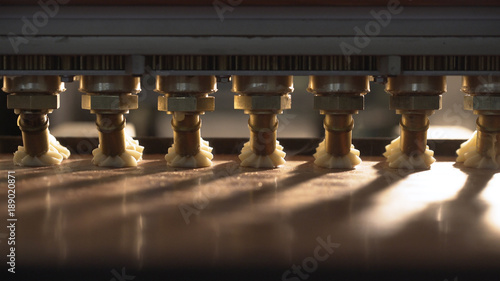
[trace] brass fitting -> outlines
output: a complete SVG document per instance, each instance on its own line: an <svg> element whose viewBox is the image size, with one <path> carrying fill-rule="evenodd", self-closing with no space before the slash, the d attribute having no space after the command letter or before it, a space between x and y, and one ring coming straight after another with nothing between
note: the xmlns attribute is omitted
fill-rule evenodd
<svg viewBox="0 0 500 281"><path fill-rule="evenodd" d="M442 95L446 90L446 80L445 76L398 76L396 77L388 77L385 89L391 95L390 102L390 109L395 109L397 114L402 114L400 123L401 135L401 148L402 152L409 156L424 153L427 145L427 131L430 124L428 116L432 115L434 111L440 109L442 104Z"/></svg>
<svg viewBox="0 0 500 281"><path fill-rule="evenodd" d="M189 114L182 117L184 118L172 118L171 124L174 131L174 140L176 153L182 156L193 156L199 153L201 144L200 142L201 136L201 120L199 114Z"/></svg>
<svg viewBox="0 0 500 281"><path fill-rule="evenodd" d="M176 153L182 156L194 156L200 151L201 143L200 144L201 136L201 121L200 116L207 111L214 111L215 107L215 98L208 95L217 91L216 76L157 76L156 87L156 91L164 95L158 97L158 110L167 112L167 114L174 114L171 122L174 133L174 140Z"/></svg>
<svg viewBox="0 0 500 281"><path fill-rule="evenodd" d="M249 114L248 126L250 130L250 144L253 152L257 155L263 155L263 156L272 154L276 148L278 121L276 114Z"/></svg>
<svg viewBox="0 0 500 281"><path fill-rule="evenodd" d="M124 130L125 126L125 119L123 114L96 113L96 125L99 132L99 141L103 154L110 156L116 156L122 154L125 150L126 147L125 142L125 134Z"/></svg>
<svg viewBox="0 0 500 281"><path fill-rule="evenodd" d="M337 157L341 157L346 155L350 152L352 141L352 130L354 126L354 121L351 114L326 114L324 120L325 138L326 148L326 152Z"/></svg>
<svg viewBox="0 0 500 281"><path fill-rule="evenodd" d="M493 147L500 145L500 76L463 76L462 81L462 91L466 93L464 100L464 108L467 110L473 110L474 114L479 115L476 122L477 126L477 139L476 143L478 154L491 157L495 155L490 155Z"/></svg>
<svg viewBox="0 0 500 281"><path fill-rule="evenodd" d="M80 81L80 91L87 94L82 96L82 108L96 114L96 125L99 132L99 140L100 146L104 154L108 156L117 156L122 154L126 148L124 131L126 123L124 115L128 113L130 109L136 109L138 106L138 99L136 95L140 90L140 81L139 77L127 76L81 76Z"/></svg>
<svg viewBox="0 0 500 281"><path fill-rule="evenodd" d="M307 90L315 95L314 100L314 108L318 110L324 115L325 143L327 153L337 157L341 157L346 155L351 151L352 137L352 130L354 126L354 122L352 115L364 109L364 95L368 93L370 89L368 76L309 76L309 85Z"/></svg>
<svg viewBox="0 0 500 281"><path fill-rule="evenodd" d="M48 133L49 120L47 115L55 109L59 108L59 93L65 90L64 85L59 76L5 76L3 80L3 86L2 90L10 94L7 98L7 107L14 110L16 114L19 114L18 125L22 132L23 144L27 153L31 156L40 156L47 152L49 148L49 131Z"/></svg>
<svg viewBox="0 0 500 281"><path fill-rule="evenodd" d="M476 122L477 126L477 143L476 141L477 150L481 155L486 156L492 157L491 153L495 151L490 149L500 146L499 140L500 142L500 111L499 113L494 115L486 114L479 114Z"/></svg>
<svg viewBox="0 0 500 281"><path fill-rule="evenodd" d="M289 93L293 91L293 76L232 76L232 91L239 94L234 96L234 109L243 109L245 114L249 114L249 119L248 124L250 131L250 145L253 152L257 155L270 155L275 151L276 147L277 133L278 123L277 114L281 114L283 110L291 108L291 98Z"/></svg>
<svg viewBox="0 0 500 281"><path fill-rule="evenodd" d="M422 154L425 152L427 143L427 131L429 127L430 123L427 114L418 111L413 112L409 111L403 111L400 122L401 134L401 149L404 153L408 155L417 154Z"/></svg>
<svg viewBox="0 0 500 281"><path fill-rule="evenodd" d="M138 98L136 94L140 91L140 81L139 77L125 76L81 76L80 81L80 86L79 91L86 93L86 95L82 95L82 109L90 110L93 113L126 114L131 109L138 109Z"/></svg>

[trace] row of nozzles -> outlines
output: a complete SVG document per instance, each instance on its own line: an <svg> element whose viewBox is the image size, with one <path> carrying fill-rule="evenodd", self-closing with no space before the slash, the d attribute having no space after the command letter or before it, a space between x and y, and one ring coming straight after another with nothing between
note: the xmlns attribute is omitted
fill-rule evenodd
<svg viewBox="0 0 500 281"><path fill-rule="evenodd" d="M99 147L93 151L93 163L99 166L135 166L142 158L143 146L124 133L125 121L124 114L138 107L137 94L140 90L140 78L131 76L80 76L79 80L82 93L82 108L96 114L96 123L99 134ZM177 167L210 167L213 156L209 144L201 138L201 114L215 109L215 97L208 95L217 91L216 76L157 76L156 91L161 94L158 99L158 109L172 115L172 127L174 131L174 142L165 158L168 164ZM278 114L291 107L293 76L232 76L232 91L238 94L234 98L234 109L242 109L249 117L250 139L244 146L240 155L241 165L259 168L277 167L285 163L283 148L277 140ZM386 78L386 91L391 94L390 108L402 115L400 125L402 135L385 148L390 168L429 168L434 161L433 154L427 147L428 116L441 107L441 96L446 90L446 80L444 76L399 76ZM59 93L65 90L59 76L6 76L3 80L3 90L8 93L8 108L14 109L19 116L18 123L23 135L23 144L14 155L14 162L19 165L34 166L58 164L70 153L49 134L47 114L59 107ZM314 156L316 165L328 168L351 168L360 163L359 153L352 144L353 115L364 108L364 95L369 92L370 76L310 76L308 91L314 93L314 108L324 115L325 140L320 143ZM462 89L466 94L463 106L479 115L477 122L477 133L459 149L457 161L465 162L466 166L482 168L498 168L500 164L500 76L464 76Z"/></svg>

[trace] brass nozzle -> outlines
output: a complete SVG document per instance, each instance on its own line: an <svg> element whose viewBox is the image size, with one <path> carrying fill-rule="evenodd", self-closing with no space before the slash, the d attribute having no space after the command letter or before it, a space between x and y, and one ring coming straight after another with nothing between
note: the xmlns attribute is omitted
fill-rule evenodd
<svg viewBox="0 0 500 281"><path fill-rule="evenodd" d="M110 156L117 156L122 154L125 150L125 121L123 114L102 114L96 113L96 123L99 133L99 141L103 154Z"/></svg>
<svg viewBox="0 0 500 281"><path fill-rule="evenodd" d="M47 114L41 113L31 113L21 112L18 121L18 125L22 132L22 137L25 150L27 154L34 157L42 155L48 151L49 147L49 134L48 130L49 120Z"/></svg>
<svg viewBox="0 0 500 281"><path fill-rule="evenodd" d="M336 157L342 157L350 153L352 140L352 130L354 126L354 121L352 115L358 113L358 111L364 109L364 95L368 93L370 89L368 76L309 76L309 85L307 90L315 95L314 100L314 108L319 110L321 114L325 115L323 124L325 131L325 149L327 153Z"/></svg>
<svg viewBox="0 0 500 281"><path fill-rule="evenodd" d="M346 155L350 152L352 140L352 130L354 125L354 121L351 114L326 114L324 119L325 137L326 152L337 157L341 157Z"/></svg>
<svg viewBox="0 0 500 281"><path fill-rule="evenodd" d="M193 156L199 153L200 149L200 141L201 135L200 131L201 125L201 120L199 114L174 114L171 122L174 133L174 141L175 145L176 153L182 156Z"/></svg>
<svg viewBox="0 0 500 281"><path fill-rule="evenodd" d="M476 144L477 150L481 155L486 156L492 157L495 156L490 154L495 152L495 147L499 145L500 137L500 115L493 115L479 114L476 122L477 126L477 140Z"/></svg>
<svg viewBox="0 0 500 281"><path fill-rule="evenodd" d="M425 112L423 114L417 113L403 113L401 119L400 123L401 133L401 146L400 144L401 149L406 155L410 156L416 153L420 153L421 154L425 152L427 143L427 131L429 127L430 122Z"/></svg>
<svg viewBox="0 0 500 281"><path fill-rule="evenodd" d="M19 114L18 125L22 133L23 144L27 154L34 157L44 155L49 149L49 136L48 127L49 123L48 114L59 107L59 93L65 91L64 84L59 76L5 76L3 79L3 86L2 90L10 94L7 99L7 107L15 110L15 114Z"/></svg>
<svg viewBox="0 0 500 281"><path fill-rule="evenodd" d="M402 152L409 156L425 153L427 144L427 131L429 128L430 122L428 118L435 110L441 109L442 95L446 90L446 76L397 76L395 77L389 77L385 86L385 91L391 94L390 105L390 109L395 109L397 114L401 114L400 127L401 132L400 141L400 147Z"/></svg>
<svg viewBox="0 0 500 281"><path fill-rule="evenodd" d="M474 111L478 116L476 123L477 125L477 133L476 146L477 152L483 156L493 157L500 144L500 76L495 76L489 75L487 76L464 76L462 80L462 91L466 93L464 104L465 109Z"/></svg>
<svg viewBox="0 0 500 281"><path fill-rule="evenodd" d="M276 147L278 120L276 114L249 114L249 119L248 124L250 131L250 143L252 151L257 155L270 155L275 151Z"/></svg>
<svg viewBox="0 0 500 281"><path fill-rule="evenodd" d="M207 111L214 111L215 107L215 98L208 95L217 92L217 87L216 76L157 76L157 80L156 91L162 94L158 99L158 110L165 111L169 114L174 114L171 123L174 134L174 147L177 154L184 157L195 156L200 152L201 146L201 120L200 116Z"/></svg>
<svg viewBox="0 0 500 281"><path fill-rule="evenodd" d="M128 113L129 109L136 109L138 104L136 93L140 90L140 80L138 77L126 76L81 76L80 81L80 91L87 93L82 98L82 107L96 114L96 125L99 132L99 143L103 154L107 156L118 156L126 151L125 130L126 121L124 115Z"/></svg>
<svg viewBox="0 0 500 281"><path fill-rule="evenodd" d="M291 108L291 98L289 93L293 91L293 76L232 76L232 91L238 93L235 97L234 109L242 109L247 114L249 114L248 126L250 131L250 146L252 151L257 155L265 156L270 155L276 150L277 132L279 121L278 123L277 114L281 114L283 110Z"/></svg>

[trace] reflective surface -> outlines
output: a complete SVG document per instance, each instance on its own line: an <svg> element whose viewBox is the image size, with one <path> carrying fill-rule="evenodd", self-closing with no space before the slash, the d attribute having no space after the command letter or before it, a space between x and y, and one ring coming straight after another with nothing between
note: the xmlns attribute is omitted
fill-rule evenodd
<svg viewBox="0 0 500 281"><path fill-rule="evenodd" d="M453 162L452 158L441 158L427 171L407 172L389 169L381 158L366 158L357 169L349 171L331 170L315 167L308 156L290 157L285 167L271 170L261 170L239 167L236 156L216 155L213 167L192 170L176 169L166 166L162 155L147 155L137 168L108 169L91 166L89 156L74 156L59 167L29 168L14 167L9 154L0 157L2 187L0 191L1 221L6 221L7 171L16 170L17 262L24 268L63 268L74 267L115 269L140 270L154 268L274 268L277 281L292 265L317 264L314 270L362 270L435 270L446 268L452 272L465 269L476 270L496 270L500 256L500 172L468 169ZM311 261L321 240L336 244L335 250L322 260ZM3 260L7 251L4 241L0 244ZM109 280L114 276L110 274L101 280Z"/></svg>

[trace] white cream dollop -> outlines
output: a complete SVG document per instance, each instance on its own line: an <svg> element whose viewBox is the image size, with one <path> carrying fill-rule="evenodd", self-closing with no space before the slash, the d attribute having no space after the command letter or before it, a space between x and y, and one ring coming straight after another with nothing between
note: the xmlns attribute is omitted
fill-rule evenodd
<svg viewBox="0 0 500 281"><path fill-rule="evenodd" d="M144 147L139 145L139 142L126 134L125 137L125 150L121 155L113 156L105 155L100 147L100 146L92 151L93 156L92 163L98 166L105 167L114 167L118 168L123 167L132 167L137 166L138 162L142 160L142 156Z"/></svg>
<svg viewBox="0 0 500 281"><path fill-rule="evenodd" d="M241 161L240 165L244 167L263 168L274 168L285 164L286 162L284 158L286 154L283 150L283 146L279 145L279 141L276 141L276 148L271 154L267 155L258 155L253 152L251 148L250 141L245 143L239 156L239 158Z"/></svg>
<svg viewBox="0 0 500 281"><path fill-rule="evenodd" d="M30 156L25 150L24 146L18 146L18 150L14 154L13 161L15 165L22 166L44 166L57 165L61 164L62 160L67 159L70 155L70 151L65 147L61 145L53 135L52 136L49 131L49 148L47 152L39 156Z"/></svg>
<svg viewBox="0 0 500 281"><path fill-rule="evenodd" d="M437 160L433 157L434 153L427 145L425 152L409 156L402 152L400 145L400 137L399 137L395 139L389 144L385 147L386 151L383 156L387 158L388 163L390 168L407 169L427 169L431 167L429 166Z"/></svg>
<svg viewBox="0 0 500 281"><path fill-rule="evenodd" d="M319 166L325 168L347 169L351 169L358 165L362 162L360 158L360 151L356 149L352 143L350 151L347 155L341 157L337 157L327 153L326 148L326 142L327 141L323 140L316 149L316 153L313 155L315 159L314 163Z"/></svg>
<svg viewBox="0 0 500 281"><path fill-rule="evenodd" d="M477 150L476 143L477 145L477 130L472 135L470 139L463 143L462 143L460 147L456 152L458 156L455 162L463 162L466 167L476 168L483 169L496 169L500 168L500 149L499 145L496 141L495 137L492 142L492 147L488 151L486 156L480 154Z"/></svg>
<svg viewBox="0 0 500 281"><path fill-rule="evenodd" d="M192 156L182 156L176 153L175 143L168 149L168 153L165 155L165 159L167 162L167 164L173 167L187 168L191 168L208 167L212 165L213 154L211 153L213 149L209 145L208 141L206 141L200 138L200 151L196 155Z"/></svg>

